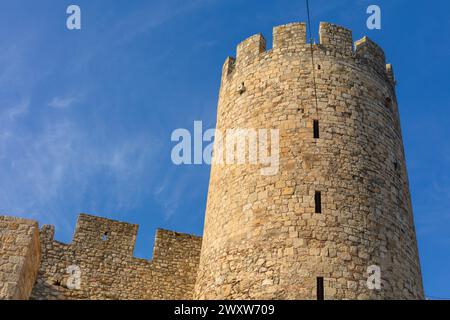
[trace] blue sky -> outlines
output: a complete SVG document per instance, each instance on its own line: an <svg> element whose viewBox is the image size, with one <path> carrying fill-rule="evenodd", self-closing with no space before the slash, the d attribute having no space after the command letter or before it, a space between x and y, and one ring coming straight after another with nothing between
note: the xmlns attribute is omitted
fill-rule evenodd
<svg viewBox="0 0 450 320"><path fill-rule="evenodd" d="M192 129L194 120L202 120L205 128L214 127L222 63L228 55L234 55L236 45L250 35L262 32L270 44L272 27L290 22L306 21L305 1L165 0L130 0L126 1L88 0L57 1L51 0L0 0L0 168L0 213L37 219L42 223L56 225L56 239L70 243L78 213L84 212L140 224L135 256L150 258L155 230L159 227L201 235L209 176L208 165L175 167L170 160L171 132L177 128ZM425 288L427 296L450 297L450 109L450 2L444 0L413 2L403 0L379 1L311 0L313 30L316 40L319 20L343 25L353 30L355 40L367 35L384 47L389 62L393 63L398 83L398 94ZM82 31L69 31L66 27L66 8L71 4L80 5L82 12ZM376 3L382 8L382 30L366 29L366 7Z"/></svg>

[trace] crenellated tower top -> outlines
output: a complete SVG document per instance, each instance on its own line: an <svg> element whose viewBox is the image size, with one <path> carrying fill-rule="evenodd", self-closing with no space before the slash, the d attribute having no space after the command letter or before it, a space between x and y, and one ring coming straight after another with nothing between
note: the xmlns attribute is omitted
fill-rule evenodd
<svg viewBox="0 0 450 320"><path fill-rule="evenodd" d="M380 76L387 79L394 85L395 83L392 66L386 63L385 56L383 49L366 36L353 43L352 31L341 26L321 21L319 29L319 44L312 44L314 52L344 58L352 59L356 60L362 69L369 69L375 72ZM243 69L259 60L267 58L273 52L279 54L280 52L289 55L296 54L310 54L310 50L311 44L307 42L307 28L304 22L281 25L273 28L273 41L271 50L266 50L266 40L262 34L256 34L246 39L237 45L236 58L232 57L227 57L223 67L223 78L225 79L232 74L237 69Z"/></svg>

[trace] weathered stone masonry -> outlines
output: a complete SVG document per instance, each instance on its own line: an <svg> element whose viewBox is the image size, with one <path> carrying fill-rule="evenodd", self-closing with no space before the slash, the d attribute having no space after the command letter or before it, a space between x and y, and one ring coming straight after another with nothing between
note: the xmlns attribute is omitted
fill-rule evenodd
<svg viewBox="0 0 450 320"><path fill-rule="evenodd" d="M0 261L9 259L11 263L1 268L0 279L8 276L13 287L6 283L7 290L1 292L0 299L169 299L191 299L196 278L201 242L200 237L163 230L157 230L152 261L132 257L138 226L98 217L81 214L78 219L74 236L71 244L65 244L54 240L54 227L46 225L41 227L39 242L37 223L15 218L5 229L3 221L13 219L8 217L0 217L2 251ZM71 274L67 271L70 266L79 267L81 278L81 287L77 289L70 286ZM23 256L17 265L11 257L19 255ZM34 267L30 271L26 272L26 264ZM13 241L8 241L9 234L14 234ZM21 236L29 233L33 238ZM17 270L11 277L10 270ZM24 283L19 282L21 278L27 281ZM11 253L4 255L4 249ZM18 224L20 233L15 231ZM26 275L19 277L19 272ZM39 259L39 245L41 250Z"/></svg>
<svg viewBox="0 0 450 320"><path fill-rule="evenodd" d="M320 23L320 44L313 44L314 66L311 57L311 45L306 43L306 27L304 23L295 23L273 28L273 48L267 51L264 37L258 33L238 45L236 58L228 57L224 63L216 126L221 132L237 128L280 129L280 167L278 175L266 176L260 174L261 165L212 165L200 266L194 297L200 299L316 299L317 278L324 278L325 299L423 299L422 283L395 89L395 82L391 66L386 64L383 50L367 38L357 41L354 46L351 31L328 23ZM367 268L373 264L381 268L382 290L369 290L367 286ZM316 75L318 108L316 108L313 80L313 67ZM313 121L318 121L320 138L314 138ZM316 213L316 199L320 199L322 213Z"/></svg>
<svg viewBox="0 0 450 320"><path fill-rule="evenodd" d="M203 238L162 230L157 231L153 259L149 261L132 257L138 226L83 214L79 217L72 243L66 244L54 240L54 227L44 225L39 232L36 221L0 216L0 299L316 299L318 278L324 278L324 295L326 299L424 299L422 281L392 67L386 64L383 50L366 37L353 44L352 31L327 23L320 24L320 43L312 46L315 62L311 62L311 45L306 43L306 28L304 23L294 23L274 28L272 50L267 50L263 35L252 36L238 45L236 58L227 58L224 65L218 106L217 129L224 131L235 128L280 129L280 166L278 175L261 176L261 166L252 164L212 165ZM367 268L372 265L381 267L382 290L369 290L367 286ZM77 266L81 273L81 289L69 289L73 275L67 272L69 266ZM316 76L318 106L314 103L313 68Z"/></svg>
<svg viewBox="0 0 450 320"><path fill-rule="evenodd" d="M39 268L40 254L39 232L37 222L29 220L10 217L0 216L0 299L28 299L30 293L35 282L37 273Z"/></svg>
<svg viewBox="0 0 450 320"><path fill-rule="evenodd" d="M201 238L164 230L157 231L152 261L132 257L138 226L83 214L79 216L72 244L68 245L53 240L54 229L49 226L44 226L41 231L42 253L43 258L35 287L31 295L31 299L188 299L192 298L192 291L196 276ZM69 289L67 283L69 276L67 268L72 265L79 266L81 270L81 290Z"/></svg>

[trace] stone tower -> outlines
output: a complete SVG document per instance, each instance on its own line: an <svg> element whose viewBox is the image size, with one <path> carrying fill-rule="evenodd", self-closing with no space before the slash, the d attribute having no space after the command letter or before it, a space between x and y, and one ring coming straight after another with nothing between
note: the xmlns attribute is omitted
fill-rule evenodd
<svg viewBox="0 0 450 320"><path fill-rule="evenodd" d="M279 129L279 172L271 176L262 175L258 164L212 165L203 243L194 299L316 299L318 287L326 299L424 299L419 260L392 67L386 64L383 50L366 37L353 44L351 31L336 25L320 23L320 42L312 46L314 61L313 66L310 45L306 43L306 27L304 23L294 23L273 28L273 48L268 51L262 34L254 35L238 45L236 59L228 57L224 65L218 106L217 129L223 131L234 128ZM367 283L371 266L380 267L381 289L369 289Z"/></svg>

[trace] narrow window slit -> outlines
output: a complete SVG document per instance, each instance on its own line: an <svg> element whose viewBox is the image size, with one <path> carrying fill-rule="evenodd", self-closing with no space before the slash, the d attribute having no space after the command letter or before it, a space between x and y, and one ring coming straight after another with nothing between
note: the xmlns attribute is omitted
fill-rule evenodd
<svg viewBox="0 0 450 320"><path fill-rule="evenodd" d="M322 277L317 277L317 300L324 300L324 278Z"/></svg>
<svg viewBox="0 0 450 320"><path fill-rule="evenodd" d="M322 213L321 195L321 193L320 191L316 191L315 194L315 213Z"/></svg>
<svg viewBox="0 0 450 320"><path fill-rule="evenodd" d="M318 139L320 137L319 120L314 120L313 123L313 134L315 139Z"/></svg>
<svg viewBox="0 0 450 320"><path fill-rule="evenodd" d="M392 101L391 98L387 97L385 101L385 104L386 108L390 109L392 105Z"/></svg>

